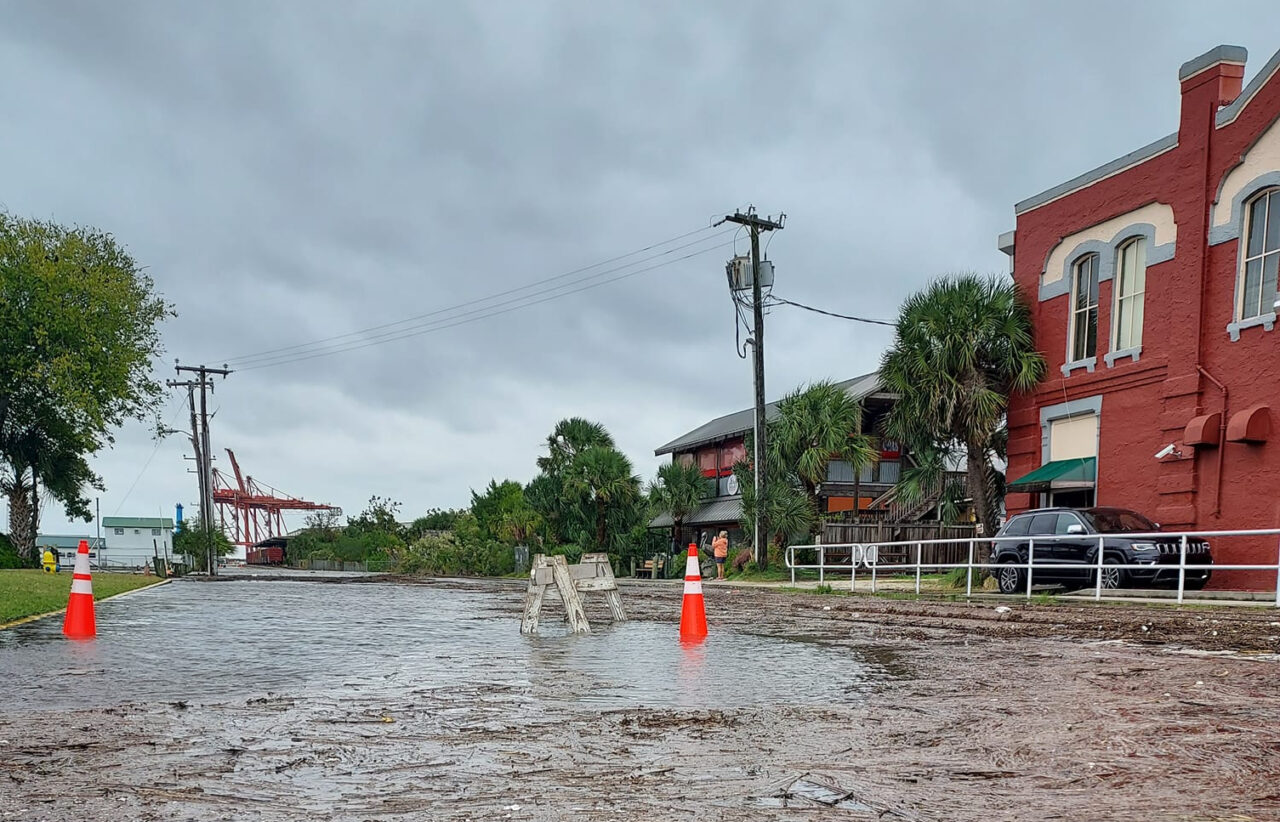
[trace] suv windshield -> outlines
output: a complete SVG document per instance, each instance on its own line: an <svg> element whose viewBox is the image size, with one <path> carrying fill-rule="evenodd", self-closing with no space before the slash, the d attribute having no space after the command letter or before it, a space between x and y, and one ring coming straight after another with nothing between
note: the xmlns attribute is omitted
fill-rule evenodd
<svg viewBox="0 0 1280 822"><path fill-rule="evenodd" d="M1157 526L1145 517L1132 511L1105 509L1079 511L1086 518L1097 533L1154 532L1158 530Z"/></svg>

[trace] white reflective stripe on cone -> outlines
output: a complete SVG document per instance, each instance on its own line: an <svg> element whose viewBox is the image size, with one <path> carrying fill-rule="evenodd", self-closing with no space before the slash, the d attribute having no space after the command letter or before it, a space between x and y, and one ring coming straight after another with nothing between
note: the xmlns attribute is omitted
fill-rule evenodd
<svg viewBox="0 0 1280 822"><path fill-rule="evenodd" d="M73 579L71 590L71 594L83 594L92 595L92 585L90 580Z"/></svg>
<svg viewBox="0 0 1280 822"><path fill-rule="evenodd" d="M74 568L74 573L87 575L91 572L89 558L87 553L78 553L77 556Z"/></svg>
<svg viewBox="0 0 1280 822"><path fill-rule="evenodd" d="M684 590L685 595L697 594L700 595L703 593L701 580L686 580Z"/></svg>
<svg viewBox="0 0 1280 822"><path fill-rule="evenodd" d="M700 576L700 571L698 558L695 556L687 556L685 575L686 577L693 576Z"/></svg>

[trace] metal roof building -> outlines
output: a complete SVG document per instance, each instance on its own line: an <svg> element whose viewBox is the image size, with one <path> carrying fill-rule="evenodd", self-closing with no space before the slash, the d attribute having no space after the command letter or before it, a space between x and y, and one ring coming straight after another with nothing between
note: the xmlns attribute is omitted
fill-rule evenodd
<svg viewBox="0 0 1280 822"><path fill-rule="evenodd" d="M712 444L752 431L754 422L754 408L750 408L709 421L655 450L656 456L692 450L701 446ZM893 400L893 395L883 393L878 371L836 383L852 397L859 400L878 395ZM771 420L777 416L777 401L765 405L766 419Z"/></svg>

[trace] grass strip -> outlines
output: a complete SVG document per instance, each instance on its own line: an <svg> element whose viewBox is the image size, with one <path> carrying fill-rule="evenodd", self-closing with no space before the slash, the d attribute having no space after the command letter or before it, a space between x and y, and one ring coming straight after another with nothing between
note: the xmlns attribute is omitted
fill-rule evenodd
<svg viewBox="0 0 1280 822"><path fill-rule="evenodd" d="M53 575L38 569L0 569L0 627L9 622L64 609L69 596L72 576L70 569ZM160 582L161 578L138 574L94 572L92 582L95 601Z"/></svg>

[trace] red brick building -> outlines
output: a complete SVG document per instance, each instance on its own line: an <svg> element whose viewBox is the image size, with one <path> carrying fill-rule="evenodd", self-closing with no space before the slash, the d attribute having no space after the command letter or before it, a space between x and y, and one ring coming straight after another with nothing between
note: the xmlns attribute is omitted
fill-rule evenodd
<svg viewBox="0 0 1280 822"><path fill-rule="evenodd" d="M1244 85L1246 50L1220 46L1180 67L1181 113L1175 133L1016 205L1016 230L1001 236L1001 248L1011 256L1013 276L1031 302L1037 343L1047 360L1047 377L1033 394L1013 400L1009 414L1009 512L1045 504L1122 506L1137 509L1171 530L1280 528L1280 432L1272 433L1272 419L1280 409L1280 332L1276 329L1280 228L1280 52ZM1217 562L1276 562L1276 539L1220 540L1214 545ZM1213 586L1275 587L1274 572L1218 574Z"/></svg>

